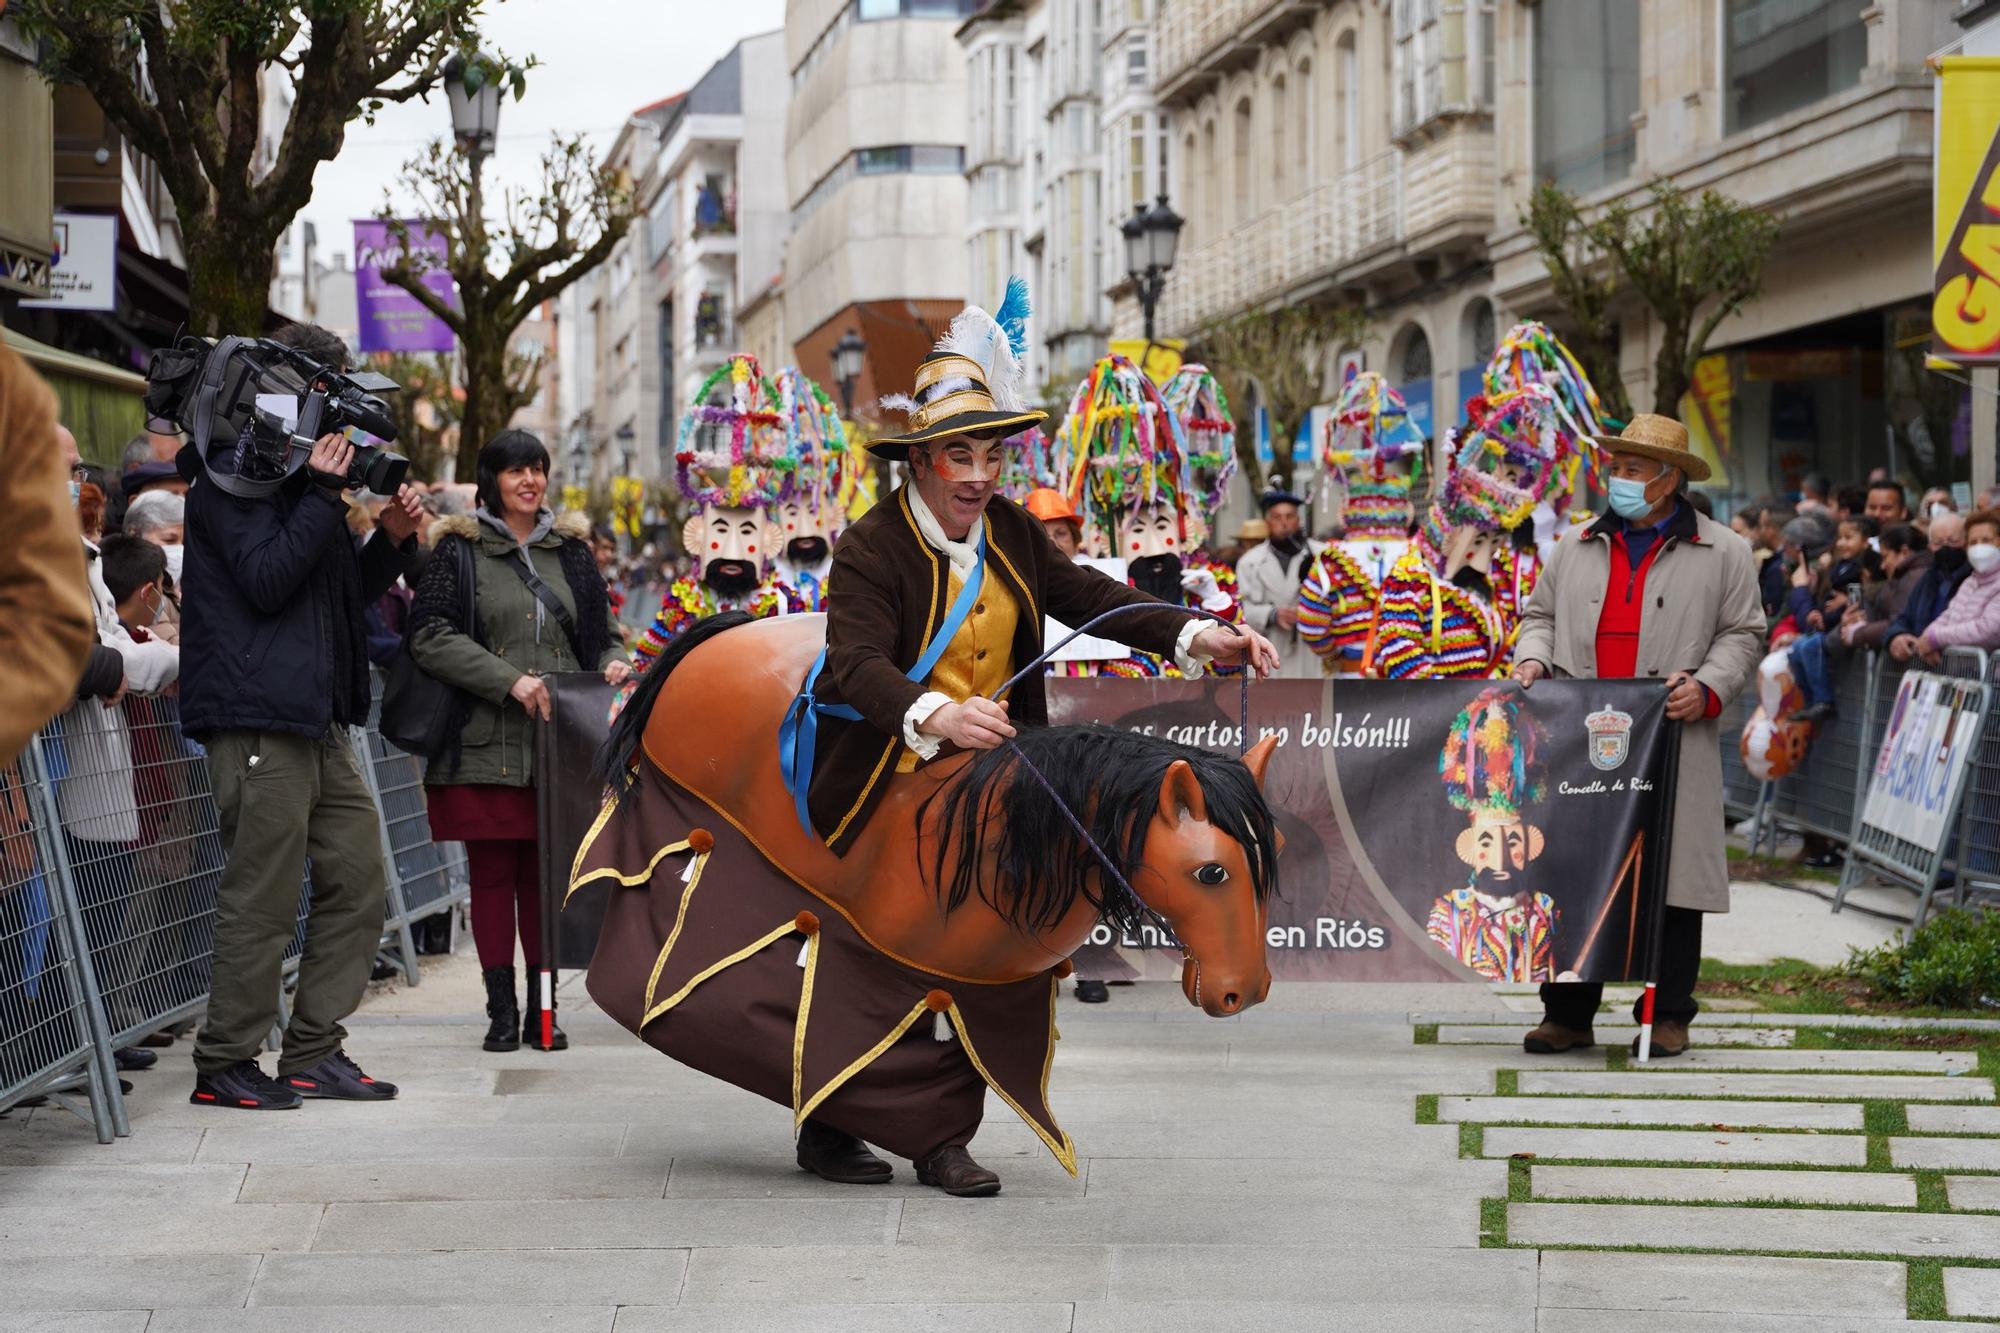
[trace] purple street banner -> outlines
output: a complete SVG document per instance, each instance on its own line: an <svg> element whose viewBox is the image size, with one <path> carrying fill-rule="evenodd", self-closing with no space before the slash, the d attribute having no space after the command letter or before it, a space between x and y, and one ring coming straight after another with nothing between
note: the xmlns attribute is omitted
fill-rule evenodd
<svg viewBox="0 0 2000 1333"><path fill-rule="evenodd" d="M1663 900L1672 734L1657 681L1544 681L1530 693L1509 682L1272 681L1250 684L1250 738L1278 737L1264 788L1283 838L1279 897L1268 907L1267 946L1272 973L1280 981L1643 980ZM1237 752L1240 685L1235 679L1185 680L1049 679L1051 722L1096 723L1142 731L1225 753ZM609 689L598 676L549 676L556 714L537 753L545 900L560 899L574 853L597 814L597 786L574 778L603 737ZM1177 979L1179 947L1150 926L1125 939L1103 926L1075 957L1080 977ZM584 968L595 947L601 901L580 894L558 924L558 966Z"/></svg>
<svg viewBox="0 0 2000 1333"><path fill-rule="evenodd" d="M361 352L440 352L453 350L456 341L449 327L421 305L413 294L381 277L381 268L402 257L403 248L387 223L378 219L354 221L356 302ZM432 266L424 273L424 285L446 303L456 306L455 283L443 266L447 258L446 237L421 220L406 221L412 251L432 256Z"/></svg>

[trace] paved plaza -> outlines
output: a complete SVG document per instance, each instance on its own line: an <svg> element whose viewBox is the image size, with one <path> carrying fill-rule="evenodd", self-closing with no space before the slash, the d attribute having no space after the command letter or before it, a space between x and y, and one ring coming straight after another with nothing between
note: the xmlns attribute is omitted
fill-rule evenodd
<svg viewBox="0 0 2000 1333"><path fill-rule="evenodd" d="M787 1113L645 1050L567 988L568 1053L481 1053L477 965L462 956L431 961L422 986L378 993L353 1024L353 1051L406 1092L391 1106L311 1104L292 1114L238 1115L188 1105L186 1042L133 1082L131 1138L99 1147L81 1121L57 1109L0 1118L0 1330L346 1330L375 1315L401 1328L496 1333L524 1330L844 1330L982 1333L1451 1329L1458 1333L1680 1333L1945 1328L1906 1318L1912 1309L2000 1318L2000 1107L1972 1052L1800 1045L1807 1031L1883 1040L1879 1024L1716 1012L1693 1058L1644 1070L1607 1051L1530 1062L1517 1047L1534 997L1464 986L1292 986L1240 1020L1206 1020L1163 983L1118 990L1104 1007L1064 1002L1052 1100L1081 1153L1074 1179L996 1102L974 1149L1006 1179L999 1199L958 1201L915 1185L906 1162L890 1187L834 1187L792 1164Z"/></svg>

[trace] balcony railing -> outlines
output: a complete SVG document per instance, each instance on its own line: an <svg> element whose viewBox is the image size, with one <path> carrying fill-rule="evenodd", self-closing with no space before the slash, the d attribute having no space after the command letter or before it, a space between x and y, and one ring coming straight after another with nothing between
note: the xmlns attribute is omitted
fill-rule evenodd
<svg viewBox="0 0 2000 1333"><path fill-rule="evenodd" d="M1271 12L1294 4L1297 0L1163 0L1156 38L1155 86L1169 85L1220 49L1240 40L1246 30Z"/></svg>
<svg viewBox="0 0 2000 1333"><path fill-rule="evenodd" d="M1392 151L1365 161L1334 180L1239 224L1218 238L1184 252L1167 279L1159 322L1169 332L1183 335L1249 307L1280 298L1297 287L1334 274L1396 245L1405 236L1401 153Z"/></svg>

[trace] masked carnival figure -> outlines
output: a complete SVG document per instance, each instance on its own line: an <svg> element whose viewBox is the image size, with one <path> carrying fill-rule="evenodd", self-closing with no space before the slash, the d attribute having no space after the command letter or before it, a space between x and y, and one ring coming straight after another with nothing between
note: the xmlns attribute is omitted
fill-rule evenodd
<svg viewBox="0 0 2000 1333"><path fill-rule="evenodd" d="M1556 981L1552 949L1559 914L1550 895L1533 891L1529 871L1545 847L1543 831L1526 821L1525 809L1545 798L1545 739L1539 723L1523 705L1524 696L1509 686L1485 689L1454 719L1438 764L1449 803L1469 817L1469 826L1456 836L1454 851L1469 873L1467 883L1438 897L1425 927L1431 940L1463 964L1489 980L1528 983Z"/></svg>
<svg viewBox="0 0 2000 1333"><path fill-rule="evenodd" d="M1562 437L1554 394L1539 383L1474 398L1466 404L1467 426L1458 439L1453 472L1464 495L1497 518L1501 530L1488 579L1493 603L1508 650L1541 570L1539 548L1532 538L1535 512L1548 510L1551 496L1565 486L1572 455Z"/></svg>
<svg viewBox="0 0 2000 1333"><path fill-rule="evenodd" d="M754 358L738 354L707 377L682 422L676 455L676 480L682 496L699 507L683 528L683 544L700 567L669 585L657 615L634 649L635 665L643 672L675 636L701 619L724 611L741 610L759 618L807 610L803 597L775 574L765 574L764 563L770 554L764 515L781 490L778 464L783 457L783 420L776 391L760 374Z"/></svg>
<svg viewBox="0 0 2000 1333"><path fill-rule="evenodd" d="M1362 674L1391 679L1452 679L1494 676L1504 662L1504 630L1493 604L1489 580L1494 554L1504 540L1498 479L1482 474L1468 477L1455 462L1447 466L1443 480L1408 548L1385 577L1364 653Z"/></svg>
<svg viewBox="0 0 2000 1333"><path fill-rule="evenodd" d="M1210 522L1195 486L1182 419L1166 403L1156 386L1127 358L1115 354L1099 361L1077 390L1057 437L1057 455L1066 471L1068 496L1079 500L1089 524L1112 538L1114 559L1123 560L1129 585L1162 601L1223 616L1232 624L1241 624L1242 614L1227 567L1203 559L1186 560L1203 542ZM1183 674L1175 663L1152 653L1134 652L1119 659L1062 663L1059 673L1072 676L1177 677ZM1106 626L1100 637L1124 640L1116 624Z"/></svg>
<svg viewBox="0 0 2000 1333"><path fill-rule="evenodd" d="M1544 486L1528 521L1513 530L1512 538L1496 559L1495 594L1517 611L1525 606L1549 549L1572 524L1589 520L1586 512L1571 513L1576 498L1587 485L1602 489L1602 454L1592 437L1616 433L1617 425L1604 415L1596 392L1575 356L1545 325L1527 321L1508 330L1482 374L1483 395L1489 400L1536 383L1552 394L1554 446L1558 463L1551 479Z"/></svg>
<svg viewBox="0 0 2000 1333"><path fill-rule="evenodd" d="M1409 548L1413 518L1413 491L1421 478L1425 441L1400 395L1376 371L1352 373L1337 399L1322 438L1320 496L1330 502L1331 526L1342 534L1321 550L1301 587L1297 620L1299 637L1318 656L1328 675L1359 671L1383 581Z"/></svg>
<svg viewBox="0 0 2000 1333"><path fill-rule="evenodd" d="M1216 524L1238 466L1235 430L1226 395L1219 381L1205 365L1186 362L1161 390L1163 399L1180 420L1186 444L1192 496L1190 516L1201 523L1195 548L1182 554L1184 570L1211 570L1226 589L1234 591L1235 571L1213 557Z"/></svg>
<svg viewBox="0 0 2000 1333"><path fill-rule="evenodd" d="M781 370L775 382L785 434L777 502L769 509L768 543L777 580L796 591L806 610L823 610L826 578L831 569L833 545L845 516L839 501L845 489L848 446L844 424L824 390L794 366Z"/></svg>

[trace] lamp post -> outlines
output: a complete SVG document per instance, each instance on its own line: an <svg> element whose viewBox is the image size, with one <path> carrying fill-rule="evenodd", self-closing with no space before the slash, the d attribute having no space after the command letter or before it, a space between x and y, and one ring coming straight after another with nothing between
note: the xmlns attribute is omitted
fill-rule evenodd
<svg viewBox="0 0 2000 1333"><path fill-rule="evenodd" d="M1150 209L1143 204L1136 205L1133 215L1120 226L1125 245L1128 275L1134 284L1143 310L1145 335L1149 351L1154 340L1156 307L1164 285L1165 275L1173 266L1180 232L1185 221L1170 208L1163 192Z"/></svg>
<svg viewBox="0 0 2000 1333"><path fill-rule="evenodd" d="M835 380L841 396L844 418L853 419L853 394L862 370L866 344L855 329L849 328L831 349Z"/></svg>

